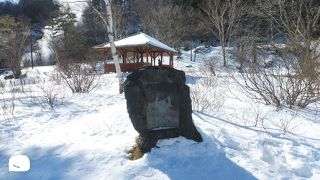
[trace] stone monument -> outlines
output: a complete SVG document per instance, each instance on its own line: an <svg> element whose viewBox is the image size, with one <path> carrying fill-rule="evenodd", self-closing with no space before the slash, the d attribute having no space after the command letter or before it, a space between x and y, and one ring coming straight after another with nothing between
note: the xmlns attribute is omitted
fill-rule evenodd
<svg viewBox="0 0 320 180"><path fill-rule="evenodd" d="M137 142L137 145L142 154L150 151L152 147L154 147L159 139L169 138L183 136L198 142L202 142L202 137L194 125L192 118L192 110L189 87L185 84L186 80L185 73L175 69L162 66L151 66L141 68L130 74L124 84L125 97L127 101L127 109L131 120L134 127L140 135Z"/></svg>

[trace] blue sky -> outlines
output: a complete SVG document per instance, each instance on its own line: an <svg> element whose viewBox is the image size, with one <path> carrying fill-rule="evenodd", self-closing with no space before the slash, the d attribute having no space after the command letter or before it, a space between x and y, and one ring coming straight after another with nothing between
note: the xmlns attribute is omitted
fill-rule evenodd
<svg viewBox="0 0 320 180"><path fill-rule="evenodd" d="M19 0L10 0L8 1L15 2L19 2ZM9 0L0 0L0 2L4 2Z"/></svg>

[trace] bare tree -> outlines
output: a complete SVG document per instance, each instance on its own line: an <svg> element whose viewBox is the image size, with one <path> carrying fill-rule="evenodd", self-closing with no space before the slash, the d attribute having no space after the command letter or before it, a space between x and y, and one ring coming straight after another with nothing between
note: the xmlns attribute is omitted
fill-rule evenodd
<svg viewBox="0 0 320 180"><path fill-rule="evenodd" d="M243 6L240 0L203 0L200 6L202 13L203 18L201 18L204 23L204 27L206 27L210 31L219 39L222 50L223 56L224 66L228 65L226 54L226 47L231 40L231 38L239 24Z"/></svg>
<svg viewBox="0 0 320 180"><path fill-rule="evenodd" d="M168 3L163 1L151 0L136 0L136 6L138 15L143 25L143 30L147 33L160 40L178 49L180 47L183 40L190 40L191 32L195 32L196 28L196 22L194 10L190 8L185 9L181 6Z"/></svg>
<svg viewBox="0 0 320 180"><path fill-rule="evenodd" d="M114 41L115 37L113 20L112 11L110 0L104 0L106 7L105 6L105 11L107 16L105 17L101 11L93 6L93 7L95 11L99 16L103 22L106 26L108 31L108 36L112 55L116 70L117 76L117 77L119 80L119 92L122 93L123 91L122 85L123 81L123 78L119 62L119 59Z"/></svg>
<svg viewBox="0 0 320 180"><path fill-rule="evenodd" d="M247 6L242 8L243 14L241 18L241 21L238 27L235 31L233 36L233 43L235 44L236 48L232 51L235 58L240 63L238 68L241 73L243 69L249 62L256 64L259 56L263 52L263 48L261 48L263 44L262 42L267 42L271 40L268 33L272 28L269 22L265 20L267 18L259 10L255 4L251 4L253 5Z"/></svg>
<svg viewBox="0 0 320 180"><path fill-rule="evenodd" d="M114 29L114 33L115 39L119 39L124 37L124 36L128 34L128 30L129 30L126 26L125 20L124 18L125 14L125 10L122 3L117 3L113 2L112 5L113 5L112 10L113 19Z"/></svg>
<svg viewBox="0 0 320 180"><path fill-rule="evenodd" d="M320 6L316 4L319 2L315 0L278 0L273 3L260 2L261 8L267 15L274 25L275 24L279 29L279 33L286 37L284 43L287 48L278 48L276 43L274 46L279 53L282 58L288 58L287 54L294 56L299 63L303 76L310 76L319 75L320 54L319 50L320 46L320 39L315 35L319 28L320 20Z"/></svg>
<svg viewBox="0 0 320 180"><path fill-rule="evenodd" d="M122 85L123 81L123 79L122 74L119 62L119 59L114 41L115 35L113 30L114 30L113 24L113 20L111 6L110 0L105 0L106 5L107 21L106 25L107 25L109 41L110 43L111 51L112 55L116 70L117 76L119 80L119 92L122 93L123 91Z"/></svg>
<svg viewBox="0 0 320 180"><path fill-rule="evenodd" d="M104 12L105 6L104 0L92 0L89 4L83 15L83 23L81 26L86 28L87 33L86 36L88 36L91 41L93 40L98 42L90 42L95 44L89 44L91 45L95 45L106 41L107 37L103 34L107 34L106 26L102 19L107 19L107 15L105 11ZM128 34L130 30L130 26L128 22L128 17L132 17L132 13L128 10L125 2L116 0L111 0L114 29L115 38L116 40L122 38ZM95 27L94 29L91 27Z"/></svg>
<svg viewBox="0 0 320 180"><path fill-rule="evenodd" d="M3 58L7 60L10 69L12 70L14 78L19 78L21 74L21 65L22 59L25 53L25 51L29 44L29 30L27 25L26 27L23 23L19 23L14 29L12 29L10 33L7 33L7 37L6 37L0 50L0 53Z"/></svg>

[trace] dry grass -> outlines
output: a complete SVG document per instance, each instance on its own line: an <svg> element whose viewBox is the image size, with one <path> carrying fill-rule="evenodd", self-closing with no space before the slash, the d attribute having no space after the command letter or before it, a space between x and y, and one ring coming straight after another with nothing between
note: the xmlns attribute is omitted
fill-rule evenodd
<svg viewBox="0 0 320 180"><path fill-rule="evenodd" d="M144 153L142 153L142 152L138 145L137 145L135 146L134 146L132 150L131 149L129 159L132 160L136 160L141 158L141 156L142 158Z"/></svg>

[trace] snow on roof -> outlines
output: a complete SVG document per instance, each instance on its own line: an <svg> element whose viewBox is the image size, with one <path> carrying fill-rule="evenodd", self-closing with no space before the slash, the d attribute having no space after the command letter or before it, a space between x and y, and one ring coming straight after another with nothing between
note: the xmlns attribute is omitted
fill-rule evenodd
<svg viewBox="0 0 320 180"><path fill-rule="evenodd" d="M178 52L174 49L165 44L146 34L141 32L141 33L122 39L115 41L115 46L118 47L137 46L145 45L149 45L165 50L177 53ZM110 48L110 43L103 43L105 44L98 45L93 48L97 48L96 49Z"/></svg>

